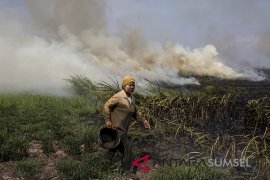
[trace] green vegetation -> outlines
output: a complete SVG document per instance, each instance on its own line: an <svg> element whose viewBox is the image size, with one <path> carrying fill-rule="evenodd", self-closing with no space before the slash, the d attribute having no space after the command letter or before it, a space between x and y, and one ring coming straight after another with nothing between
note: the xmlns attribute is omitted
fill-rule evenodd
<svg viewBox="0 0 270 180"><path fill-rule="evenodd" d="M41 168L44 164L44 162L39 162L34 160L28 159L25 160L16 162L15 164L16 168L23 177L27 179L38 179L38 177L36 175L40 172Z"/></svg>
<svg viewBox="0 0 270 180"><path fill-rule="evenodd" d="M224 170L222 170L214 168L208 168L204 166L200 166L196 167L192 166L187 166L181 165L183 166L167 167L160 168L158 172L153 175L151 179L156 180L171 180L175 179L188 180L194 179L199 180L217 180L215 179L225 180L230 179L229 172L227 172Z"/></svg>
<svg viewBox="0 0 270 180"><path fill-rule="evenodd" d="M79 145L84 143L86 140L87 150L91 150L90 144L93 142L96 137L95 130L93 127L87 126L87 122L78 123L80 113L88 113L95 112L95 107L87 99L80 97L67 98L61 97L56 97L37 95L17 95L13 96L5 95L0 95L0 143L1 141L0 150L0 161L17 160L27 157L27 146L31 140L39 140L43 142L43 149L45 153L53 152L51 144L53 140L59 140L71 154L75 154L79 152ZM92 131L89 133L89 128Z"/></svg>
<svg viewBox="0 0 270 180"><path fill-rule="evenodd" d="M59 161L57 165L57 168L60 173L62 173L62 178L65 179L83 179L98 178L100 179L109 178L110 174L109 169L109 162L102 154L96 153L83 153L81 157L80 161L73 159L69 158Z"/></svg>

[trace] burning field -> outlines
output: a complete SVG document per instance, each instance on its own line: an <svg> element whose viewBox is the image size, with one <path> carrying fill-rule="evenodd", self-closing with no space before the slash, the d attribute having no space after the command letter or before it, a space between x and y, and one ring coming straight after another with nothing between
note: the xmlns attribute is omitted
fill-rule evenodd
<svg viewBox="0 0 270 180"><path fill-rule="evenodd" d="M174 164L163 166L147 164L151 168L151 172L138 171L139 177L143 179L185 178L190 179L204 178L209 179L219 179L238 178L247 179L252 177L256 179L269 178L269 110L270 100L267 96L253 99L242 99L240 94L229 93L222 95L212 95L204 91L184 95L181 91L165 88L149 83L146 94L135 94L139 109L150 121L152 126L151 130L144 130L140 123L135 122L131 125L129 134L134 146L134 156L138 158L141 153L149 153L155 160L186 159L249 159L249 167L235 167L231 166L219 168L184 164L178 165ZM9 179L21 177L42 179L58 177L76 179L96 178L123 179L128 178L120 172L117 155L113 164L109 166L98 150L97 139L98 130L103 122L102 107L106 99L119 90L117 82L94 84L87 77L79 76L72 76L68 81L70 86L78 96L69 98L37 95L1 95L0 101L1 109L1 156L1 168L2 178Z"/></svg>
<svg viewBox="0 0 270 180"><path fill-rule="evenodd" d="M104 120L102 112L105 101L121 89L119 79L127 74L136 78L136 91L135 96L138 109L150 122L152 128L146 131L140 123L134 121L130 126L129 135L134 147L134 159L147 156L149 172L139 168L137 174L140 179L270 179L269 169L270 165L270 103L269 24L269 19L265 9L267 2L254 3L250 1L244 6L251 11L241 11L243 4L229 1L219 3L206 0L214 7L209 7L201 3L172 1L167 3L155 0L155 6L151 2L99 0L48 0L44 1L28 0L10 2L3 0L0 4L0 161L0 179L126 179L130 177L121 171L118 153L111 164L99 151L97 140L99 130ZM216 160L232 160L239 165L208 165ZM257 13L251 19L247 13L252 11ZM242 166L238 164L242 160L248 164Z"/></svg>

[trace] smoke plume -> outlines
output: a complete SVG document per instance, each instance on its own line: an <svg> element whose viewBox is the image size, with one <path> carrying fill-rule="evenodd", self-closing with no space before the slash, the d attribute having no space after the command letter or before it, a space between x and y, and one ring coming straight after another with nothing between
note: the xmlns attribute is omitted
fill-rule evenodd
<svg viewBox="0 0 270 180"><path fill-rule="evenodd" d="M23 6L27 14L25 19L20 18L14 12L7 8L2 8L0 15L0 91L34 91L58 94L65 94L65 82L64 80L75 74L82 74L97 82L103 80L107 81L109 77L115 77L119 79L124 75L129 74L135 76L139 83L138 84L143 86L144 79L155 81L162 81L177 84L200 84L192 75L205 75L223 78L243 78L255 80L259 80L264 78L251 71L245 71L239 72L225 64L220 58L217 50L214 45L209 44L196 49L191 49L175 43L168 43L162 44L154 42L150 42L144 36L138 28L126 28L121 35L112 35L109 31L106 25L106 9L107 5L105 0L48 0L44 1L30 0L25 0ZM262 42L258 42L258 47Z"/></svg>

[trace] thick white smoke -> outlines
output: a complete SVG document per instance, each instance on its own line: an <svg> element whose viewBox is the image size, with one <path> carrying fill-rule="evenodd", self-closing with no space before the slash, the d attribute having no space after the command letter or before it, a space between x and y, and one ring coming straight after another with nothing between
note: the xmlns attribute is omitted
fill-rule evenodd
<svg viewBox="0 0 270 180"><path fill-rule="evenodd" d="M179 74L190 75L206 75L224 78L250 78L257 79L261 78L256 74L249 73L239 73L224 64L219 58L216 48L212 45L206 45L205 47L191 50L178 44L168 44L164 45L158 44L154 46L145 39L137 29L130 29L125 31L122 36L113 36L106 29L106 5L105 1L89 0L50 0L46 1L26 0L25 5L29 13L29 18L23 22L16 17L11 18L6 10L1 9L0 22L0 90L11 91L23 91L27 90L59 94L65 93L65 82L64 80L75 74L81 74L85 75L94 81L108 80L108 77L116 77L119 79L126 74L130 74L136 77L141 85L144 79L155 81L162 81L177 84L200 84L195 78L188 78L180 77Z"/></svg>

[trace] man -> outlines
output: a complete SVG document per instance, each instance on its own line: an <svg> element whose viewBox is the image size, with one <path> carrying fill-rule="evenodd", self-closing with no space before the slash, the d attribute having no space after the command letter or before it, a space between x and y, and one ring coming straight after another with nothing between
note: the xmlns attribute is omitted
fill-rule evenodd
<svg viewBox="0 0 270 180"><path fill-rule="evenodd" d="M138 112L135 105L135 100L132 94L135 88L135 79L130 76L125 76L122 80L122 90L114 95L105 103L104 107L105 125L109 128L113 128L117 129L121 137L121 141L119 145L115 148L109 150L108 155L111 160L115 154L118 150L122 153L123 157L122 158L122 166L125 171L130 171L132 160L132 150L131 146L128 141L127 134L128 129L131 122L131 118L141 121L144 125L145 128L150 129L150 125L148 121L141 116Z"/></svg>

